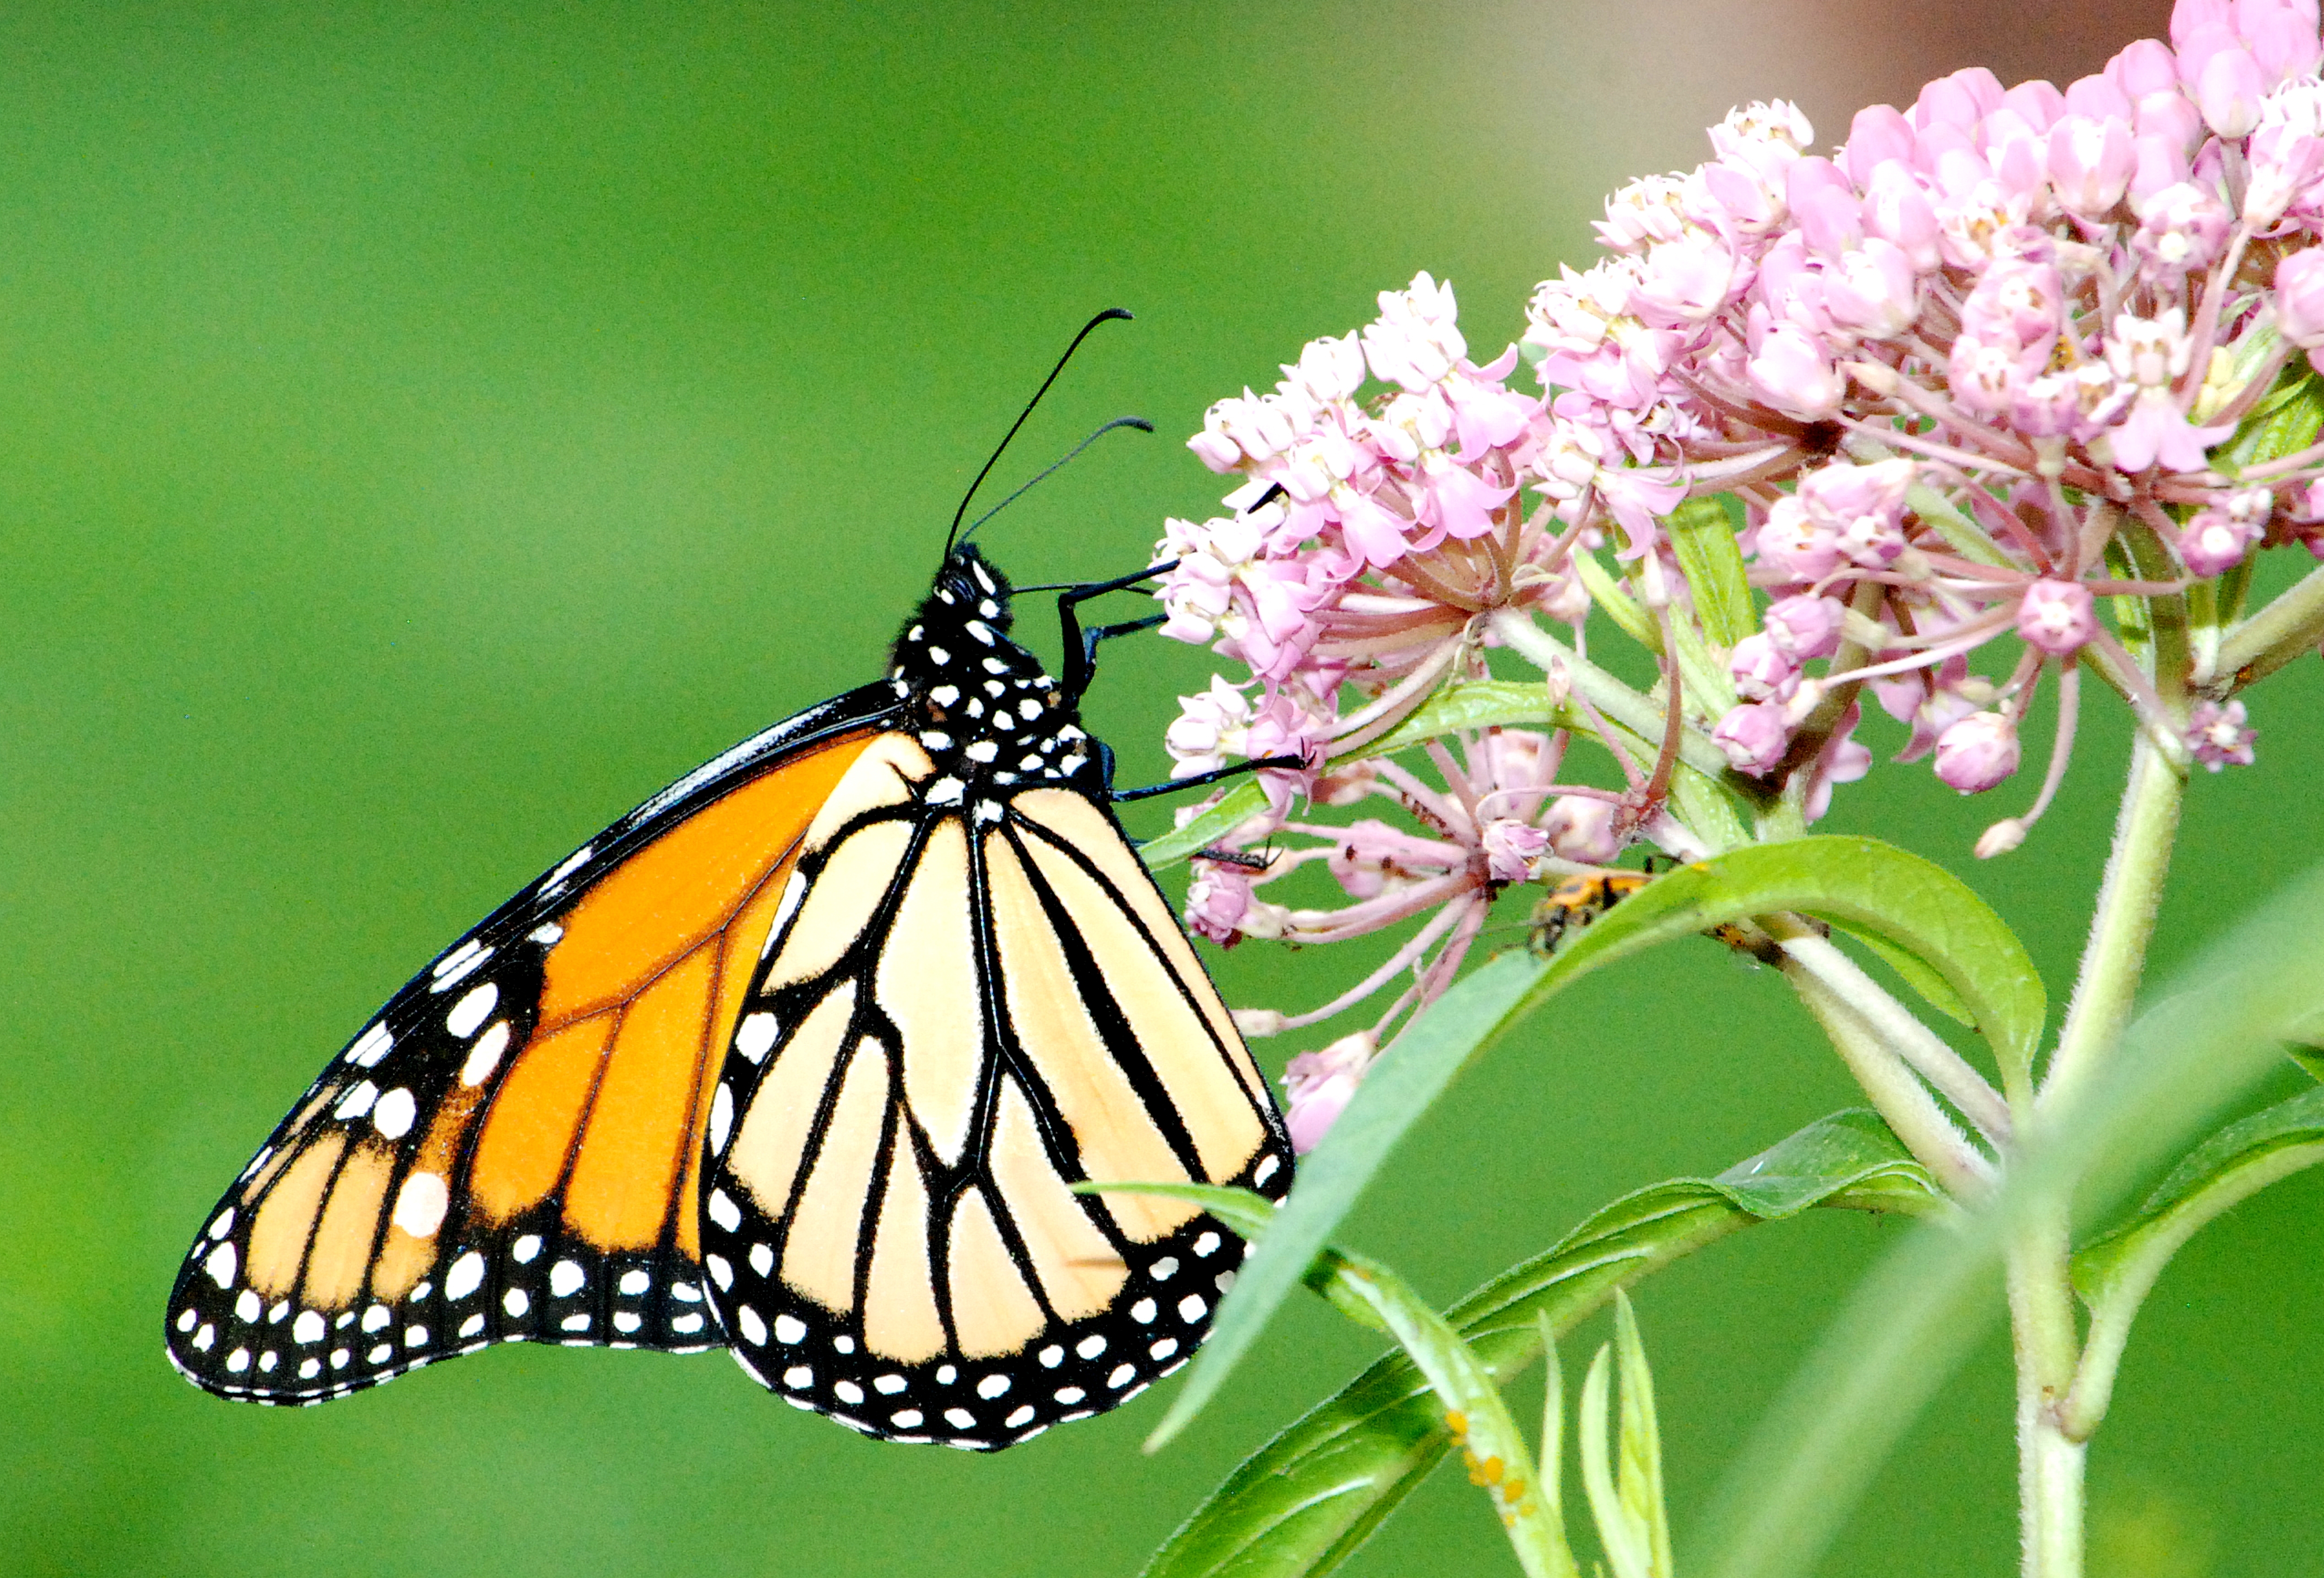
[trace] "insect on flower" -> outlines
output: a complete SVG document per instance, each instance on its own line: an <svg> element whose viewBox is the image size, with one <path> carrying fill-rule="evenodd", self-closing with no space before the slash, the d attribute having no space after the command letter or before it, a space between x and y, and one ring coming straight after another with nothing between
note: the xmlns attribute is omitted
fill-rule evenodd
<svg viewBox="0 0 2324 1578"><path fill-rule="evenodd" d="M1112 789L1111 753L1077 722L1098 642L1144 623L1081 630L1074 604L1152 577L1058 588L1065 672L1055 678L1011 638L1010 585L959 531L964 500L932 588L896 639L887 676L775 724L659 792L512 899L407 983L326 1068L215 1207L182 1266L168 1305L167 1354L186 1377L218 1396L267 1403L319 1403L501 1341L731 1352L748 1375L788 1402L876 1437L991 1451L1118 1405L1191 1357L1241 1256L1240 1242L1186 1203L1157 1195L1076 1194L1085 1181L1232 1183L1278 1199L1290 1185L1290 1142L1256 1063L1110 807L1152 791Z"/></svg>

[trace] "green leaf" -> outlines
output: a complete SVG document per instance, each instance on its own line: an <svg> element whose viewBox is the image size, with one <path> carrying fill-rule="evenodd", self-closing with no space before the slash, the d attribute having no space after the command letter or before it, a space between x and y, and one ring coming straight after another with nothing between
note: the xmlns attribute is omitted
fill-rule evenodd
<svg viewBox="0 0 2324 1578"><path fill-rule="evenodd" d="M1818 1205L1930 1213L1944 1209L1933 1185L1873 1112L1850 1110L1819 1121L1713 1179L1680 1179L1637 1191L1598 1211L1549 1250L1508 1270L1457 1304L1445 1317L1497 1381L1505 1381L1541 1354L1545 1335L1567 1332L1623 1288L1672 1261L1750 1224L1787 1217ZM1278 1578L1327 1571L1351 1552L1452 1446L1425 1379L1405 1354L1393 1353L1376 1362L1346 1389L1287 1428L1249 1461L1183 1525L1148 1565L1148 1578L1234 1573L1239 1578ZM1540 1472L1552 1474L1553 1455L1545 1446Z"/></svg>
<svg viewBox="0 0 2324 1578"><path fill-rule="evenodd" d="M1219 801L1197 814L1182 826L1138 845L1139 855L1150 871L1158 872L1228 836L1267 807L1265 790L1256 780L1248 780L1229 789Z"/></svg>
<svg viewBox="0 0 2324 1578"><path fill-rule="evenodd" d="M1845 927L1854 935L1879 938L1923 964L1950 992L1993 1049L2014 1106L2030 1094L2030 1069L2046 1017L2046 992L2021 943L1981 898L1942 867L1874 839L1821 835L1742 848L1667 872L1586 931L1559 956L1580 969L1610 962L1663 940L1742 918L1788 910L1812 914ZM1536 1001L1565 983L1563 978L1545 981L1536 989Z"/></svg>
<svg viewBox="0 0 2324 1578"><path fill-rule="evenodd" d="M2295 355L2279 375L2276 384L2245 418L2227 445L2213 452L2212 462L2232 477L2246 467L2275 459L2313 444L2324 421L2324 383L2303 358ZM2274 338L2273 331L2251 337L2255 349L2273 349Z"/></svg>
<svg viewBox="0 0 2324 1578"><path fill-rule="evenodd" d="M1665 873L1600 918L1546 963L1525 952L1504 953L1455 985L1382 1055L1322 1143L1301 1163L1297 1181L1275 1226L1247 1260L1180 1394L1148 1444L1150 1451L1176 1435L1216 1390L1403 1137L1458 1073L1566 984L1657 943L1750 916L1793 910L1826 915L1882 936L1922 960L1958 994L1995 1050L2006 1086L2022 1092L2046 1010L2046 995L2022 944L1971 890L1933 863L1867 837L1814 837L1743 848Z"/></svg>
<svg viewBox="0 0 2324 1578"><path fill-rule="evenodd" d="M2312 1090L2229 1124L2197 1146L2161 1183L2134 1216L2075 1255L2072 1269L2075 1285L2092 1309L2092 1320L2065 1418L2085 1438L2101 1421L2109 1404L2118 1366L2140 1307L2169 1260L2202 1226L2272 1184L2324 1160L2324 1090Z"/></svg>
<svg viewBox="0 0 2324 1578"><path fill-rule="evenodd" d="M2157 1186L2133 1218L2095 1241L2076 1255L2073 1267L2076 1287L2094 1306L2119 1299L2132 1287L2142 1292L2171 1254L2200 1227L2277 1178L2324 1159L2324 1089L2305 1092L2274 1106L2227 1125L2191 1151Z"/></svg>
<svg viewBox="0 0 2324 1578"><path fill-rule="evenodd" d="M1672 1578L1673 1568L1659 1440L1650 1373L1628 1297L1618 1289L1614 1297L1616 1340L1600 1348L1585 1380L1578 1422L1584 1483L1604 1551L1618 1578ZM1607 1422L1609 1383L1617 1353L1620 1373L1618 1441L1609 1466Z"/></svg>
<svg viewBox="0 0 2324 1578"><path fill-rule="evenodd" d="M1577 548L1572 553L1569 560L1595 603L1621 631L1652 653L1661 653L1662 635L1658 625L1589 551Z"/></svg>
<svg viewBox="0 0 2324 1578"><path fill-rule="evenodd" d="M1728 507L1727 495L1698 497L1683 501L1664 523L1693 596L1695 610L1710 640L1729 649L1757 629L1758 622L1736 533L1738 524Z"/></svg>
<svg viewBox="0 0 2324 1578"><path fill-rule="evenodd" d="M1325 1251L1317 1269L1328 1276L1329 1297L1343 1308L1357 1305L1365 1310L1365 1323L1388 1331L1426 1381L1446 1431L1461 1443L1480 1488L1485 1490L1529 1578L1579 1578L1561 1523L1554 1519L1554 1502L1543 1497L1530 1453L1500 1397L1496 1379L1451 1326L1387 1267L1337 1250Z"/></svg>

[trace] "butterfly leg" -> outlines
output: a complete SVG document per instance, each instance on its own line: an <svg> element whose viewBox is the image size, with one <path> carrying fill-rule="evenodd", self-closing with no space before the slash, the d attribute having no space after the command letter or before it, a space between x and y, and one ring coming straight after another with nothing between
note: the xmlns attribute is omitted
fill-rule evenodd
<svg viewBox="0 0 2324 1578"><path fill-rule="evenodd" d="M1165 615L1083 630L1075 607L1078 604L1111 592L1127 589L1176 567L1175 563L1154 566L1107 581L1062 587L1058 600L1065 671L1063 680L1066 700L1077 704L1093 677L1096 649L1099 641L1158 626L1168 617Z"/></svg>
<svg viewBox="0 0 2324 1578"><path fill-rule="evenodd" d="M1206 786L1242 773L1270 769L1296 768L1305 766L1305 759L1296 754L1284 754L1256 759L1159 783L1130 789L1111 790L1111 798L1117 803L1144 798L1185 789Z"/></svg>

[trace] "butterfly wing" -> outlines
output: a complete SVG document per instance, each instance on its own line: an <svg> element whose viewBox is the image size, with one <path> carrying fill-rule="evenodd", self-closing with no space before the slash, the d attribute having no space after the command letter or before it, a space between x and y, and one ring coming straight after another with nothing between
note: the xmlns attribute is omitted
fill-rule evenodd
<svg viewBox="0 0 2324 1578"><path fill-rule="evenodd" d="M694 1351L725 1341L700 1281L696 1169L709 1088L805 831L897 700L884 684L854 692L776 725L670 786L515 896L404 986L321 1075L220 1202L181 1269L168 1308L167 1352L189 1380L219 1395L279 1404L318 1402L493 1342L530 1340Z"/></svg>
<svg viewBox="0 0 2324 1578"><path fill-rule="evenodd" d="M909 736L890 733L863 750L807 832L711 1100L702 1260L738 1361L778 1395L873 1435L991 1450L1120 1402L1189 1358L1242 1253L1240 1242L1186 1204L1152 1195L1077 1196L1068 1186L1086 1179L1231 1182L1278 1197L1290 1183L1290 1149L1260 1075L1175 920L1108 810L1083 789L1038 789L970 807Z"/></svg>

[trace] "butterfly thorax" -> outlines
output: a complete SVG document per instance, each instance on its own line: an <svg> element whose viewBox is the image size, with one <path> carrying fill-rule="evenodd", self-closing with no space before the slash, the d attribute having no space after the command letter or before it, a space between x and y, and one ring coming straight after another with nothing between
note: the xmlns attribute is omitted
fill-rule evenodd
<svg viewBox="0 0 2324 1578"><path fill-rule="evenodd" d="M1071 699L1033 653L1010 640L1010 592L1006 579L969 546L948 558L931 593L910 619L892 649L890 680L908 708L908 725L937 770L927 797L932 804L972 802L1034 787L1073 787L1102 794L1104 774Z"/></svg>

